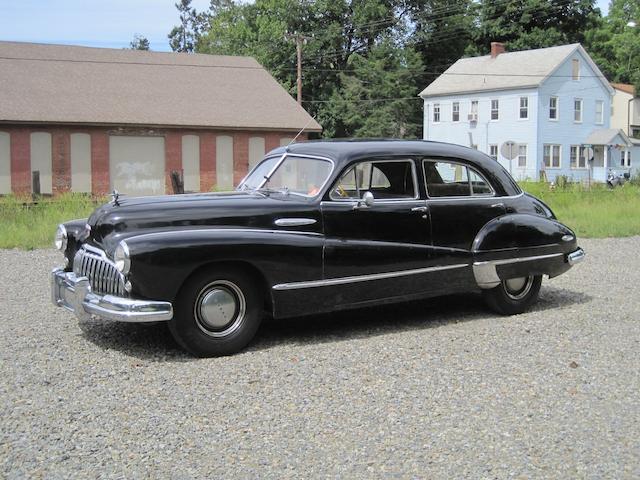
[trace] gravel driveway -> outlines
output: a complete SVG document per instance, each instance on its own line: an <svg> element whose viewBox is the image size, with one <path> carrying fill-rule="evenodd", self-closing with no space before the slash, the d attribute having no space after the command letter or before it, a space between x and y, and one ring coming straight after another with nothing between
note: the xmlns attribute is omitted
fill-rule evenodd
<svg viewBox="0 0 640 480"><path fill-rule="evenodd" d="M640 474L640 301L640 238L581 241L588 254L587 261L559 278L544 281L539 304L529 313L504 319L486 311L477 295L449 297L418 303L288 321L267 321L248 350L232 357L200 360L185 355L174 343L164 325L134 325L93 322L79 324L73 315L51 306L47 272L61 261L56 251L0 251L0 392L1 398L0 477L243 478L395 477L446 478L638 478Z"/></svg>

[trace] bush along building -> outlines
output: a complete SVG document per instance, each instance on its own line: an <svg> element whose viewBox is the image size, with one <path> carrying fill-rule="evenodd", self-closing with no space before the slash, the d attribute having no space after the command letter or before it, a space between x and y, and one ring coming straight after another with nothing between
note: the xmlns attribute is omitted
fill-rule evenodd
<svg viewBox="0 0 640 480"><path fill-rule="evenodd" d="M114 189L133 195L163 194L173 192L172 172L177 172L185 191L229 190L271 149L290 142L301 129L306 128L300 139L322 128L253 58L246 57L150 52L8 42L0 43L0 194L31 194L35 183L44 195L72 191L102 195Z"/></svg>
<svg viewBox="0 0 640 480"><path fill-rule="evenodd" d="M505 52L503 44L493 42L491 48L491 55L460 59L420 93L424 101L424 138L464 145L483 151L501 163L518 179L547 179L552 181L561 175L575 181L589 180L605 181L608 171L629 172L640 165L640 152L624 131L611 126L611 109L614 90L582 46L577 44L517 52ZM501 150L505 142L514 142L512 147Z"/></svg>

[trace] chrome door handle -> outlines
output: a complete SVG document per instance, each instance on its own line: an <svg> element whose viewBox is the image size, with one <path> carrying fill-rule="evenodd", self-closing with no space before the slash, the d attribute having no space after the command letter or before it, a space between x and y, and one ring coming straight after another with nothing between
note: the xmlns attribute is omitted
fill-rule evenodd
<svg viewBox="0 0 640 480"><path fill-rule="evenodd" d="M413 212L416 212L425 213L428 211L428 207L424 206L417 206L419 207L414 207L410 210Z"/></svg>
<svg viewBox="0 0 640 480"><path fill-rule="evenodd" d="M491 208L505 208L505 204L501 202L499 203L495 203L491 205Z"/></svg>

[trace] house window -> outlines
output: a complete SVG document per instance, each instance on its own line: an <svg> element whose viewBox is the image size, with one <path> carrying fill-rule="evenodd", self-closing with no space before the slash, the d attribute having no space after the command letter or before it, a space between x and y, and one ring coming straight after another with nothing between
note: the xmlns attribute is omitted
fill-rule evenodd
<svg viewBox="0 0 640 480"><path fill-rule="evenodd" d="M631 134L633 138L640 139L640 128L632 128L631 130Z"/></svg>
<svg viewBox="0 0 640 480"><path fill-rule="evenodd" d="M452 107L452 122L458 122L460 117L460 106L459 102L453 102Z"/></svg>
<svg viewBox="0 0 640 480"><path fill-rule="evenodd" d="M561 164L561 145L549 144L545 144L543 147L543 156L544 164L546 168L560 168Z"/></svg>
<svg viewBox="0 0 640 480"><path fill-rule="evenodd" d="M492 99L491 102L491 120L498 120L499 118L499 100L497 99Z"/></svg>
<svg viewBox="0 0 640 480"><path fill-rule="evenodd" d="M440 104L438 103L434 103L433 108L433 122L435 123L439 123L440 121Z"/></svg>
<svg viewBox="0 0 640 480"><path fill-rule="evenodd" d="M528 97L520 97L519 116L520 119L528 119Z"/></svg>
<svg viewBox="0 0 640 480"><path fill-rule="evenodd" d="M586 153L586 148L581 146L575 145L570 146L570 167L576 169L582 169L586 168L587 164Z"/></svg>
<svg viewBox="0 0 640 480"><path fill-rule="evenodd" d="M518 155L517 159L518 163L517 162L518 167L526 167L527 163L527 145L525 144L520 144L518 147Z"/></svg>
<svg viewBox="0 0 640 480"><path fill-rule="evenodd" d="M471 103L470 113L468 119L469 117L469 121L477 121L478 119L478 101L476 100L472 100Z"/></svg>
<svg viewBox="0 0 640 480"><path fill-rule="evenodd" d="M596 100L595 110L596 112L596 124L602 124L604 123L604 119L603 110L604 102L601 100Z"/></svg>
<svg viewBox="0 0 640 480"><path fill-rule="evenodd" d="M552 120L557 120L558 118L558 97L550 97L549 102L549 119Z"/></svg>
<svg viewBox="0 0 640 480"><path fill-rule="evenodd" d="M574 122L580 123L582 120L583 100L581 99L574 99Z"/></svg>
<svg viewBox="0 0 640 480"><path fill-rule="evenodd" d="M492 159L497 161L498 157L498 145L496 144L490 144L489 147L489 155Z"/></svg>
<svg viewBox="0 0 640 480"><path fill-rule="evenodd" d="M627 150L621 153L621 166L624 167L630 168L631 166L631 151Z"/></svg>
<svg viewBox="0 0 640 480"><path fill-rule="evenodd" d="M578 59L573 59L572 62L572 80L579 80L580 78L580 60Z"/></svg>
<svg viewBox="0 0 640 480"><path fill-rule="evenodd" d="M476 144L472 144L471 147L472 149L477 150L478 150L478 145Z"/></svg>

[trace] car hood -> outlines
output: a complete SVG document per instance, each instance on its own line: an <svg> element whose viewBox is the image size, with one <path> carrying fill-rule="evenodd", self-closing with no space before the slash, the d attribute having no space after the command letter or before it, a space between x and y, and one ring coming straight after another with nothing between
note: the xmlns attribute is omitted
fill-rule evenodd
<svg viewBox="0 0 640 480"><path fill-rule="evenodd" d="M267 195L251 192L225 192L219 193L158 196L154 197L121 197L96 209L86 222L91 227L89 240L111 253L120 240L144 233L194 228L205 228L213 226L265 228L272 228L274 219L280 216L310 210L309 200L295 195L287 195L279 194Z"/></svg>

